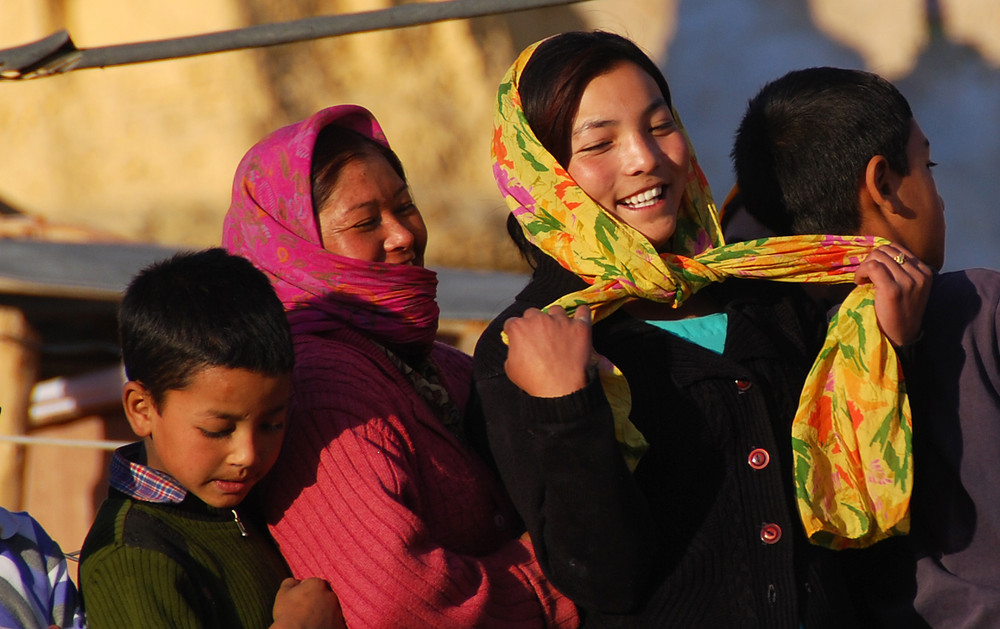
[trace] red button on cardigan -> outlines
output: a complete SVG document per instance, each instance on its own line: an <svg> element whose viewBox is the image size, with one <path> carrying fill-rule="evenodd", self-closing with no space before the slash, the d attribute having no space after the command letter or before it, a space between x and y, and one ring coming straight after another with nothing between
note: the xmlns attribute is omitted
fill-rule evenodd
<svg viewBox="0 0 1000 629"><path fill-rule="evenodd" d="M769 454L765 449L757 448L751 451L748 457L748 463L754 470L763 470L769 463Z"/></svg>
<svg viewBox="0 0 1000 629"><path fill-rule="evenodd" d="M772 523L766 523L761 526L760 534L761 540L766 544L774 544L781 540L782 535L782 531L779 525Z"/></svg>

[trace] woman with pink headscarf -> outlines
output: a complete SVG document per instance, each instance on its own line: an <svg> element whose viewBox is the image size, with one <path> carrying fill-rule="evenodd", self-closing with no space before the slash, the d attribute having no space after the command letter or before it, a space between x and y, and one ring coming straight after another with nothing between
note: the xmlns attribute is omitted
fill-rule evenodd
<svg viewBox="0 0 1000 629"><path fill-rule="evenodd" d="M330 107L264 138L246 154L235 175L232 203L224 222L223 243L229 251L248 257L269 276L286 309L294 336L296 357L288 431L281 456L262 489L266 516L279 547L297 577L318 576L329 581L338 595L349 627L519 627L576 626L576 608L545 581L528 538L518 538L518 519L494 473L470 446L462 425L471 390L471 358L435 340L439 313L436 301L436 274L422 266L427 232L407 185L403 169L373 116L360 106Z"/></svg>

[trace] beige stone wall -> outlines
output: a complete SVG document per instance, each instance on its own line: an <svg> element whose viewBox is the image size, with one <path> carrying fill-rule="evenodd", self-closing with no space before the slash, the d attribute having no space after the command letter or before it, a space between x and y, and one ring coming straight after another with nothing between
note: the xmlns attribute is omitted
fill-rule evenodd
<svg viewBox="0 0 1000 629"><path fill-rule="evenodd" d="M175 244L209 244L217 238L220 206L225 203L228 179L244 147L266 128L271 105L260 82L253 52L71 73L65 76L1 85L0 119L5 149L0 156L0 198L19 209L48 218L102 229L131 238ZM15 0L21 10L18 19L0 21L0 41L13 44L43 36L56 29L66 27L79 47L116 44L240 26L236 10L222 11L223 2L126 3L104 0L78 2Z"/></svg>
<svg viewBox="0 0 1000 629"><path fill-rule="evenodd" d="M954 43L972 46L989 63L1000 67L1000 4L994 0L937 0L939 15L927 16L927 2L910 0L809 0L810 8L817 26L831 37L854 49L862 56L868 69L892 79L904 76L914 68L918 56L929 43L929 29L931 25L941 28L944 35Z"/></svg>
<svg viewBox="0 0 1000 629"><path fill-rule="evenodd" d="M1000 67L1000 5L996 0L939 0L943 30L948 37L955 42L972 46L992 65Z"/></svg>
<svg viewBox="0 0 1000 629"><path fill-rule="evenodd" d="M517 268L520 264L505 238L502 225L506 212L491 180L488 147L494 92L500 78L518 49L539 38L565 29L603 27L629 34L655 54L664 48L675 5L674 1L600 0L575 6L342 37L253 51L240 51L187 59L75 72L59 77L0 85L0 122L6 150L0 153L0 198L18 209L53 220L88 226L125 237L171 245L206 246L217 243L236 164L252 143L274 128L302 118L327 105L349 102L364 104L376 114L402 158L431 231L428 259L434 265ZM168 3L110 0L7 0L17 5L12 17L0 21L0 47L21 44L66 27L78 47L92 47L200 33L312 16L380 9L395 4L390 0L317 0L289 3L276 0L178 0Z"/></svg>
<svg viewBox="0 0 1000 629"><path fill-rule="evenodd" d="M875 3L868 0L810 0L809 5L816 25L830 36L857 51L865 61L868 69L887 77L894 78L904 75L913 68L921 48L927 43L925 3L912 0L881 0Z"/></svg>

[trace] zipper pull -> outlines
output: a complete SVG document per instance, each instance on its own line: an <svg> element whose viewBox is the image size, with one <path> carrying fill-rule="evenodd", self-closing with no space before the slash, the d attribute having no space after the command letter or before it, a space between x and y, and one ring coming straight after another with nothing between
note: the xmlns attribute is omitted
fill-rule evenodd
<svg viewBox="0 0 1000 629"><path fill-rule="evenodd" d="M242 537L248 537L248 533L235 509L233 509L232 512L235 522L238 527Z"/></svg>

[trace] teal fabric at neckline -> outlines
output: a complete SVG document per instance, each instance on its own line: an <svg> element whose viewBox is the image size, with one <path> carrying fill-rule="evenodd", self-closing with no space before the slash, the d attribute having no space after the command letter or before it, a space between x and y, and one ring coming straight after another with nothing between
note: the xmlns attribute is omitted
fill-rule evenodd
<svg viewBox="0 0 1000 629"><path fill-rule="evenodd" d="M727 313L714 313L706 316L673 320L646 320L647 323L719 354L723 353L727 337L728 317Z"/></svg>

